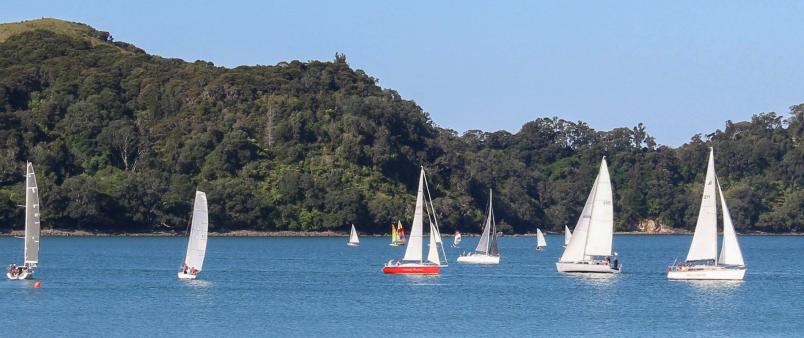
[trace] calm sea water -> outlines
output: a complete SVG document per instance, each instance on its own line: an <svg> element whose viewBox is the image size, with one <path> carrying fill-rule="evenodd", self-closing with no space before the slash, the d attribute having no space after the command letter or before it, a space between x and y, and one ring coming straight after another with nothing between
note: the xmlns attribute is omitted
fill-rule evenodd
<svg viewBox="0 0 804 338"><path fill-rule="evenodd" d="M502 237L501 242L502 263L498 266L468 266L451 262L438 277L412 277L383 275L380 270L385 261L403 256L404 248L390 248L388 238L362 238L360 248L347 248L345 238L210 238L203 280L181 281L174 276L184 256L185 238L42 238L41 265L36 275L43 287L34 290L32 282L0 281L0 336L178 336L449 336L792 336L804 333L804 237L766 236L740 236L748 271L744 282L697 282L667 281L664 274L666 266L686 254L690 236L616 236L614 242L624 265L624 274L599 278L557 274L554 264L562 250L563 236L548 236L548 250L536 253L534 237ZM4 236L0 241L0 263L20 263L22 240ZM475 246L477 237L464 239L463 251ZM453 262L460 249L447 248L448 256Z"/></svg>

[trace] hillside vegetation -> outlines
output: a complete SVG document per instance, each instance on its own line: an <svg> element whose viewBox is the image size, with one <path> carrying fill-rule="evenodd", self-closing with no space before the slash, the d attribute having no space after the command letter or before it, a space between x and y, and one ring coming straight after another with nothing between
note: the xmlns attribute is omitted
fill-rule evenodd
<svg viewBox="0 0 804 338"><path fill-rule="evenodd" d="M793 106L788 114L762 113L745 122L726 122L724 128L709 135L696 135L678 149L657 145L642 125L599 132L584 123L545 117L526 123L518 133L471 131L461 134L436 126L419 106L392 90L380 88L373 77L350 67L344 55L337 55L333 61L283 62L273 66L245 66L229 69L201 61L191 62L154 56L85 25L50 19L0 25L0 229L22 228L24 161L34 162L41 190L43 227L111 232L185 231L195 189L208 192L212 230L344 230L353 222L364 232L386 232L390 223L399 220L410 226L419 165L426 167L443 232L479 230L489 187L495 190L495 212L505 232L532 232L538 226L551 231L574 225L596 174L601 157L607 155L615 193L615 220L618 230L633 230L651 220L668 227L691 229L696 221L709 145L715 147L718 172L738 231L802 232L804 199L804 153L800 144L804 130L804 105Z"/></svg>

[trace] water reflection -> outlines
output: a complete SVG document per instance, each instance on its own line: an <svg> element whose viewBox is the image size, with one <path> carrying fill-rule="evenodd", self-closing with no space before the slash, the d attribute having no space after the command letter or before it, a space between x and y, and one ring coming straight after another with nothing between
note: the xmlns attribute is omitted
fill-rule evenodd
<svg viewBox="0 0 804 338"><path fill-rule="evenodd" d="M733 280L729 281L719 280L693 280L689 281L684 281L689 284L696 293L707 294L711 294L715 293L720 294L729 294L739 289L743 284L743 280Z"/></svg>
<svg viewBox="0 0 804 338"><path fill-rule="evenodd" d="M621 277L617 274L601 273L574 273L572 274L564 274L568 276L574 277L583 284L597 288L609 288L615 285Z"/></svg>

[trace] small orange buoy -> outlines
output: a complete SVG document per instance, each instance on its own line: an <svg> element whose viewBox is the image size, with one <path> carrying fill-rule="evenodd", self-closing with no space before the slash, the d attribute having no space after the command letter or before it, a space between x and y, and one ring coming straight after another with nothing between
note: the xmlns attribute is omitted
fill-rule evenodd
<svg viewBox="0 0 804 338"><path fill-rule="evenodd" d="M41 288L41 281L36 281L34 284L34 288Z"/></svg>

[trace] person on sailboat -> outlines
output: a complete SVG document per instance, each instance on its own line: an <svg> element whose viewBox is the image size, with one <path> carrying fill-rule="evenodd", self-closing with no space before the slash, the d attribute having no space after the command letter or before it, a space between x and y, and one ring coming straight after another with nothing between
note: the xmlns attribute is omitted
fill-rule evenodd
<svg viewBox="0 0 804 338"><path fill-rule="evenodd" d="M16 277L17 275L17 269L16 265L12 263L8 268L7 271L12 277Z"/></svg>

